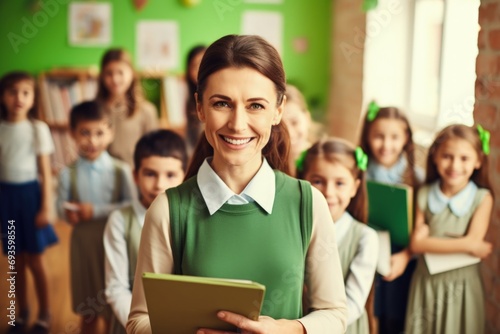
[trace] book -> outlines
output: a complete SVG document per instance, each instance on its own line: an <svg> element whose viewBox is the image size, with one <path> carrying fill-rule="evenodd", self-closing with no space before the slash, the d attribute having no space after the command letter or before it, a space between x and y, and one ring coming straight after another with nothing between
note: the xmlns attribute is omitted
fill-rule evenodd
<svg viewBox="0 0 500 334"><path fill-rule="evenodd" d="M391 271L391 248L390 235L388 231L380 230L376 230L378 236L379 242L379 249L377 265L377 271L380 275L385 276L389 275Z"/></svg>
<svg viewBox="0 0 500 334"><path fill-rule="evenodd" d="M413 227L413 189L409 186L401 184L388 184L372 181L367 181L367 186L369 209L368 225L377 230L385 230L389 231L392 243L404 247L408 246L411 232Z"/></svg>
<svg viewBox="0 0 500 334"><path fill-rule="evenodd" d="M432 275L456 269L479 263L481 259L466 253L450 253L446 254L430 253L426 253L423 255L427 267L430 274Z"/></svg>
<svg viewBox="0 0 500 334"><path fill-rule="evenodd" d="M255 282L238 280L152 273L144 273L142 278L151 327L153 333L165 333L188 334L196 333L199 328L207 328L230 331L237 331L234 326L217 318L216 314L220 309L240 314L254 320L258 319L262 306L265 290L265 286Z"/></svg>

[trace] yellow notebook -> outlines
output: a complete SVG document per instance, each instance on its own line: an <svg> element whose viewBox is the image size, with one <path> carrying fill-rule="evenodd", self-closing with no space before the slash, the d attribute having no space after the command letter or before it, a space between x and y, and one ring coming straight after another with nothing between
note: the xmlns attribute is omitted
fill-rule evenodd
<svg viewBox="0 0 500 334"><path fill-rule="evenodd" d="M249 281L176 275L149 273L144 273L142 277L152 332L157 333L192 334L201 327L221 330L236 331L235 327L218 319L216 313L221 310L225 310L240 314L256 320L260 314L266 286Z"/></svg>

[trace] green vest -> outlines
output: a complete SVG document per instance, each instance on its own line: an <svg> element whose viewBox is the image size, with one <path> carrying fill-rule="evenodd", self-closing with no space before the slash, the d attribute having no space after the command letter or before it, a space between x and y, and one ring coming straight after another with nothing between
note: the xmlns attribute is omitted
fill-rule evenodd
<svg viewBox="0 0 500 334"><path fill-rule="evenodd" d="M270 215L256 203L237 205L224 204L216 213L210 215L197 184L196 175L177 187L168 189L167 194L169 201L172 247L176 273L196 276L251 280L266 285L266 291L261 314L278 319L296 319L302 316L302 295L304 280L305 260L312 229L312 196L310 184L290 177L276 170L276 193L273 206L273 211Z"/></svg>

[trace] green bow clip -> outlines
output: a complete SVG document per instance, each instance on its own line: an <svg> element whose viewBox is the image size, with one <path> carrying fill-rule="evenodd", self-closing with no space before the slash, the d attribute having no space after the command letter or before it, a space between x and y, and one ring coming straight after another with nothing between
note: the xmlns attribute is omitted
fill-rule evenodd
<svg viewBox="0 0 500 334"><path fill-rule="evenodd" d="M297 159L296 158L295 164L297 171L301 172L303 171L305 159L307 155L307 150L303 150L305 151L302 151Z"/></svg>
<svg viewBox="0 0 500 334"><path fill-rule="evenodd" d="M380 107L375 103L377 102L371 101L368 107L367 116L367 120L370 122L372 122L376 117L380 109Z"/></svg>
<svg viewBox="0 0 500 334"><path fill-rule="evenodd" d="M362 7L365 12L376 8L378 4L378 0L364 0L363 3Z"/></svg>
<svg viewBox="0 0 500 334"><path fill-rule="evenodd" d="M362 148L358 146L355 150L355 158L357 166L361 171L365 171L367 169L368 163L368 157L362 149Z"/></svg>
<svg viewBox="0 0 500 334"><path fill-rule="evenodd" d="M477 125L477 129L479 136L480 139L482 143L482 149L484 153L484 154L489 155L490 151L490 143L489 145L490 137L490 132L484 129L481 125Z"/></svg>

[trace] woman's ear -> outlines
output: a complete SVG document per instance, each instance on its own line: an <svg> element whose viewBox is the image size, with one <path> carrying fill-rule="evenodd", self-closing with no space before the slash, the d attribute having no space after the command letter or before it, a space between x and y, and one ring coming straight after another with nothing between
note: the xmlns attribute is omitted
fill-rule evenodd
<svg viewBox="0 0 500 334"><path fill-rule="evenodd" d="M283 114L286 102L286 96L283 96L283 98L282 102L275 111L272 122L272 125L278 125L281 121Z"/></svg>
<svg viewBox="0 0 500 334"><path fill-rule="evenodd" d="M196 109L197 115L199 119L201 122L205 122L205 114L204 114L201 101L199 101L198 94L199 93L195 93L194 97L196 102Z"/></svg>

